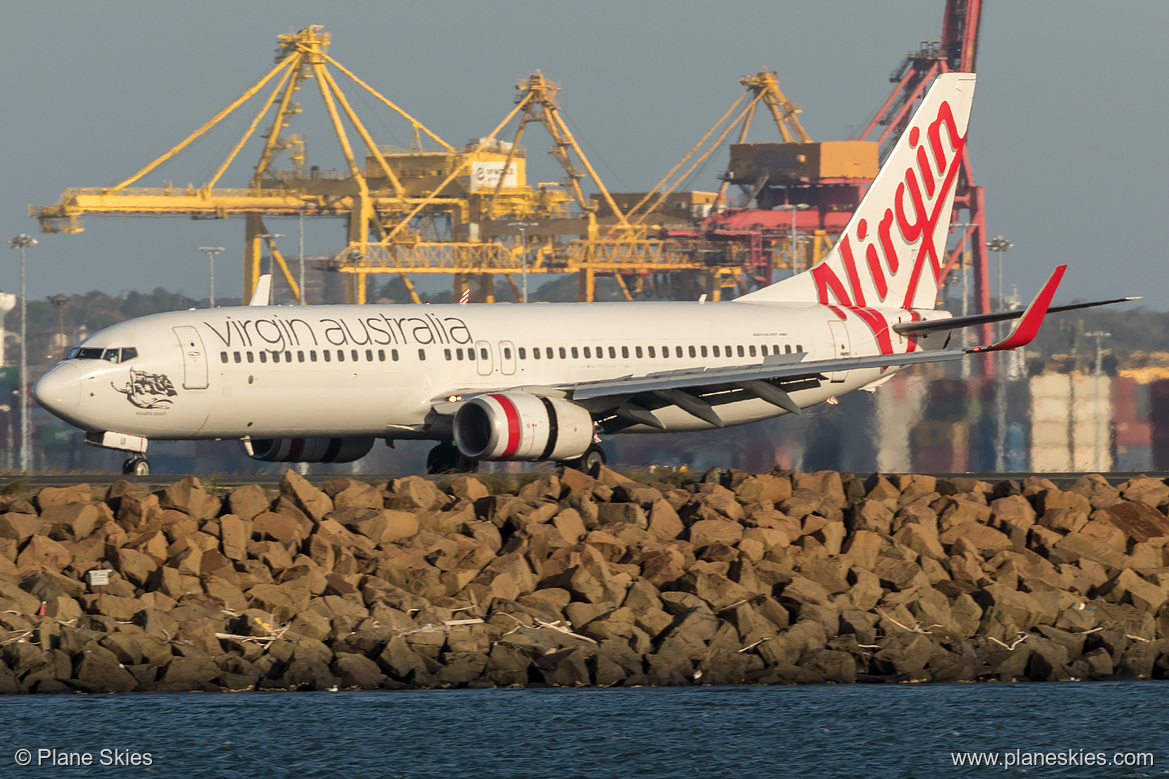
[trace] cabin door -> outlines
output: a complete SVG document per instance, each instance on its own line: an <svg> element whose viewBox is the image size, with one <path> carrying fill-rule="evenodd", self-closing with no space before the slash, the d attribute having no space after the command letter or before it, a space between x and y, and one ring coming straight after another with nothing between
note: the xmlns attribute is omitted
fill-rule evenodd
<svg viewBox="0 0 1169 779"><path fill-rule="evenodd" d="M206 389L208 385L208 365L202 339L195 327L191 326L180 326L172 328L178 340L182 352L184 369L183 388L188 389Z"/></svg>
<svg viewBox="0 0 1169 779"><path fill-rule="evenodd" d="M851 342L846 324L840 321L830 321L829 325L833 340L833 348L832 359L847 358L851 356ZM828 373L831 382L844 382L847 372L842 370Z"/></svg>
<svg viewBox="0 0 1169 779"><path fill-rule="evenodd" d="M475 343L477 367L479 375L484 376L490 375L493 370L493 365L492 350L489 342L480 340Z"/></svg>

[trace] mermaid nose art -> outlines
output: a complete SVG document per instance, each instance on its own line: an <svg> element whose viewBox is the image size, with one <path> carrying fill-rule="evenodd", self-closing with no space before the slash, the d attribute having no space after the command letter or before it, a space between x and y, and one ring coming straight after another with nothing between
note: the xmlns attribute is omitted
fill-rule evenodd
<svg viewBox="0 0 1169 779"><path fill-rule="evenodd" d="M68 421L75 416L79 408L81 395L81 373L76 365L69 363L61 363L50 369L35 384L32 391L33 396L38 403L57 416Z"/></svg>

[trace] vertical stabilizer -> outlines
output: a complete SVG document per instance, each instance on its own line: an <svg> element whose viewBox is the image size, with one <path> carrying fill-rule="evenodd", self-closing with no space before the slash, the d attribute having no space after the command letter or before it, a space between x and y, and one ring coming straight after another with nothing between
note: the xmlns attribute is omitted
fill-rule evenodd
<svg viewBox="0 0 1169 779"><path fill-rule="evenodd" d="M975 74L949 73L938 76L828 257L812 269L737 299L750 302L788 301L862 307L934 308L943 262L975 83Z"/></svg>

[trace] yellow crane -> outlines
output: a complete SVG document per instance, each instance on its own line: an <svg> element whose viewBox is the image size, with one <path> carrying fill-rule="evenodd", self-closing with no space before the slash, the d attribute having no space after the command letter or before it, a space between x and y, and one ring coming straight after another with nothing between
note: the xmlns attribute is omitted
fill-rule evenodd
<svg viewBox="0 0 1169 779"><path fill-rule="evenodd" d="M261 250L265 244L297 299L304 302L297 283L264 224L264 217L347 216L347 246L362 247L374 239L408 245L422 242L409 226L417 219L448 219L453 239L446 247L460 264L493 249L480 246L476 229L489 201L491 214L521 219L567 217L568 195L557 188L531 189L524 184L524 149L497 143L473 143L457 149L329 56L330 35L319 26L280 36L275 66L231 103L177 145L112 187L68 188L54 206L29 208L46 232L80 233L84 228L83 217L111 215L180 216L209 219L243 216L246 224L243 280L245 293L253 288L259 275ZM267 87L266 97L246 128L209 180L199 185L146 187L138 182L199 140ZM348 169L328 172L307 165L303 136L280 134L302 107L293 96L310 80L315 80ZM411 124L414 143L405 149L377 145L331 71L337 71ZM259 161L246 187L225 189L217 184L275 106ZM276 171L273 162L286 151L293 169ZM359 158L346 128L346 120L359 139L365 158ZM417 271L405 264L397 268L414 300L418 301L405 270ZM364 301L364 286L359 284L355 297ZM423 148L423 135L438 147Z"/></svg>

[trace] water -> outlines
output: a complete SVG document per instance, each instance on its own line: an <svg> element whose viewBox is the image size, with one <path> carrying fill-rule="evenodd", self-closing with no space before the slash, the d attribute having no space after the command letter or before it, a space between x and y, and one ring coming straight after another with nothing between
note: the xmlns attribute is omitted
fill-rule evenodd
<svg viewBox="0 0 1169 779"><path fill-rule="evenodd" d="M1164 708L1169 682L1116 682L1112 683L674 688L583 690L550 689L387 692L200 694L146 694L0 698L6 745L0 755L0 776L272 777L556 777L909 777L1010 775L1031 777L1094 776L1144 777L1169 775L1169 739ZM1080 754L1151 753L1154 765L1135 768L1097 767L985 768L955 767L950 753L973 750L1001 753L1016 750ZM93 765L36 765L38 749L54 749L61 753L89 754ZM150 766L101 766L115 754L150 753ZM23 769L15 763L18 749L30 749L33 765Z"/></svg>

